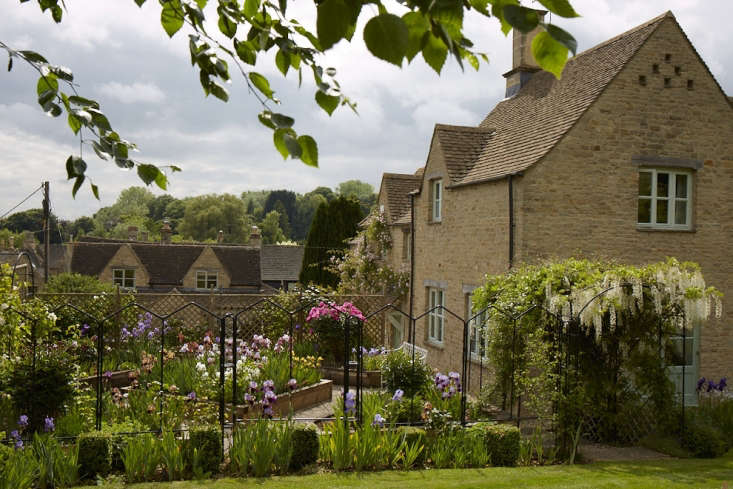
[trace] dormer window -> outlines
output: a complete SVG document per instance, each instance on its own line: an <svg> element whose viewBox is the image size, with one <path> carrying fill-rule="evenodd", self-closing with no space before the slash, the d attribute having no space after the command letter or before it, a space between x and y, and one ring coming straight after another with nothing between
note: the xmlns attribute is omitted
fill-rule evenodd
<svg viewBox="0 0 733 489"><path fill-rule="evenodd" d="M196 288L203 290L214 289L218 289L218 272L213 271L200 270L196 272Z"/></svg>
<svg viewBox="0 0 733 489"><path fill-rule="evenodd" d="M442 219L442 208L443 188L442 179L432 180L431 187L431 199L432 205L431 220L434 222L440 222Z"/></svg>
<svg viewBox="0 0 733 489"><path fill-rule="evenodd" d="M112 269L113 279L113 283L121 288L128 289L135 289L135 269L128 269L116 268Z"/></svg>

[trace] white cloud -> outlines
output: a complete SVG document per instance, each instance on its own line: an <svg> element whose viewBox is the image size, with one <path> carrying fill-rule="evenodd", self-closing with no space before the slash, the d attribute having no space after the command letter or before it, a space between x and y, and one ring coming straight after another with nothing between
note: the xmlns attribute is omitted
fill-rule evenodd
<svg viewBox="0 0 733 489"><path fill-rule="evenodd" d="M108 82L97 88L97 91L124 104L130 104L142 102L151 103L161 103L166 99L166 95L155 83L149 82L145 83L137 82L128 85L117 82Z"/></svg>

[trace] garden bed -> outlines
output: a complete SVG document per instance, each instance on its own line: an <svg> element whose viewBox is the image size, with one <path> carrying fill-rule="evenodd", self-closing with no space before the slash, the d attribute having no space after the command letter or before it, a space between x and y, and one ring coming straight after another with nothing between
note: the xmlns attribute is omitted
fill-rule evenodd
<svg viewBox="0 0 733 489"><path fill-rule="evenodd" d="M312 407L323 402L330 402L332 399L332 391L333 381L329 379L324 379L315 384L297 389L290 393L283 393L278 395L278 399L273 408L274 414L281 417L288 416L291 410L294 412ZM237 417L242 418L247 416L251 417L259 414L262 409L260 405L250 406L237 406Z"/></svg>
<svg viewBox="0 0 733 489"><path fill-rule="evenodd" d="M378 388L382 386L381 370L370 370L361 372L362 387L371 387ZM327 367L322 367L321 371L323 379L331 379L337 385L343 385L344 381L343 368ZM356 385L357 379L357 373L353 370L349 372L349 384L353 386Z"/></svg>

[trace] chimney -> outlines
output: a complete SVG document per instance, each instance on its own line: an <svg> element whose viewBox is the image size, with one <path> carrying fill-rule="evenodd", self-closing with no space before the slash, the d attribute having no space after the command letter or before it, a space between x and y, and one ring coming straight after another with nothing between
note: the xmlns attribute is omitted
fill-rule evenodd
<svg viewBox="0 0 733 489"><path fill-rule="evenodd" d="M257 247L257 248L261 247L261 235L259 230L257 226L252 226L252 230L250 235L249 244L250 246Z"/></svg>
<svg viewBox="0 0 733 489"><path fill-rule="evenodd" d="M171 242L171 238L172 230L167 220L165 220L160 230L161 236L161 243L164 244L170 244Z"/></svg>
<svg viewBox="0 0 733 489"><path fill-rule="evenodd" d="M526 34L515 28L513 30L513 52L512 69L503 75L506 79L506 88L505 97L509 98L517 94L522 87L529 81L533 74L541 69L534 59L531 50L531 45L535 35L543 30L539 25L534 29ZM536 10L540 18L540 22L544 22L544 18L547 12L543 10Z"/></svg>
<svg viewBox="0 0 733 489"><path fill-rule="evenodd" d="M141 231L140 234L140 241L145 242L147 242L149 238L149 234L148 231Z"/></svg>
<svg viewBox="0 0 733 489"><path fill-rule="evenodd" d="M8 239L8 246L10 249L14 249L15 247L15 236L11 235L10 236Z"/></svg>
<svg viewBox="0 0 733 489"><path fill-rule="evenodd" d="M23 233L22 248L28 250L35 250L36 243L35 240L33 233L29 231L24 231Z"/></svg>
<svg viewBox="0 0 733 489"><path fill-rule="evenodd" d="M130 241L137 241L138 237L138 227L134 226L128 226L127 234L129 242Z"/></svg>
<svg viewBox="0 0 733 489"><path fill-rule="evenodd" d="M219 230L218 233L217 239L217 243L221 244L224 240L224 234L223 230Z"/></svg>

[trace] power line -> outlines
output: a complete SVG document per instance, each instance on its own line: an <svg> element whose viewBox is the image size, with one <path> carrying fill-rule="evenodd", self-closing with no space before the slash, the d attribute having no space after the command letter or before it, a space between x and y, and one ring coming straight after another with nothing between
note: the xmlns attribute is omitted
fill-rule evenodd
<svg viewBox="0 0 733 489"><path fill-rule="evenodd" d="M5 213L1 216L0 215L0 219L4 218L12 212L19 207L29 199L35 194L43 188L43 186L40 186L19 203Z"/></svg>

